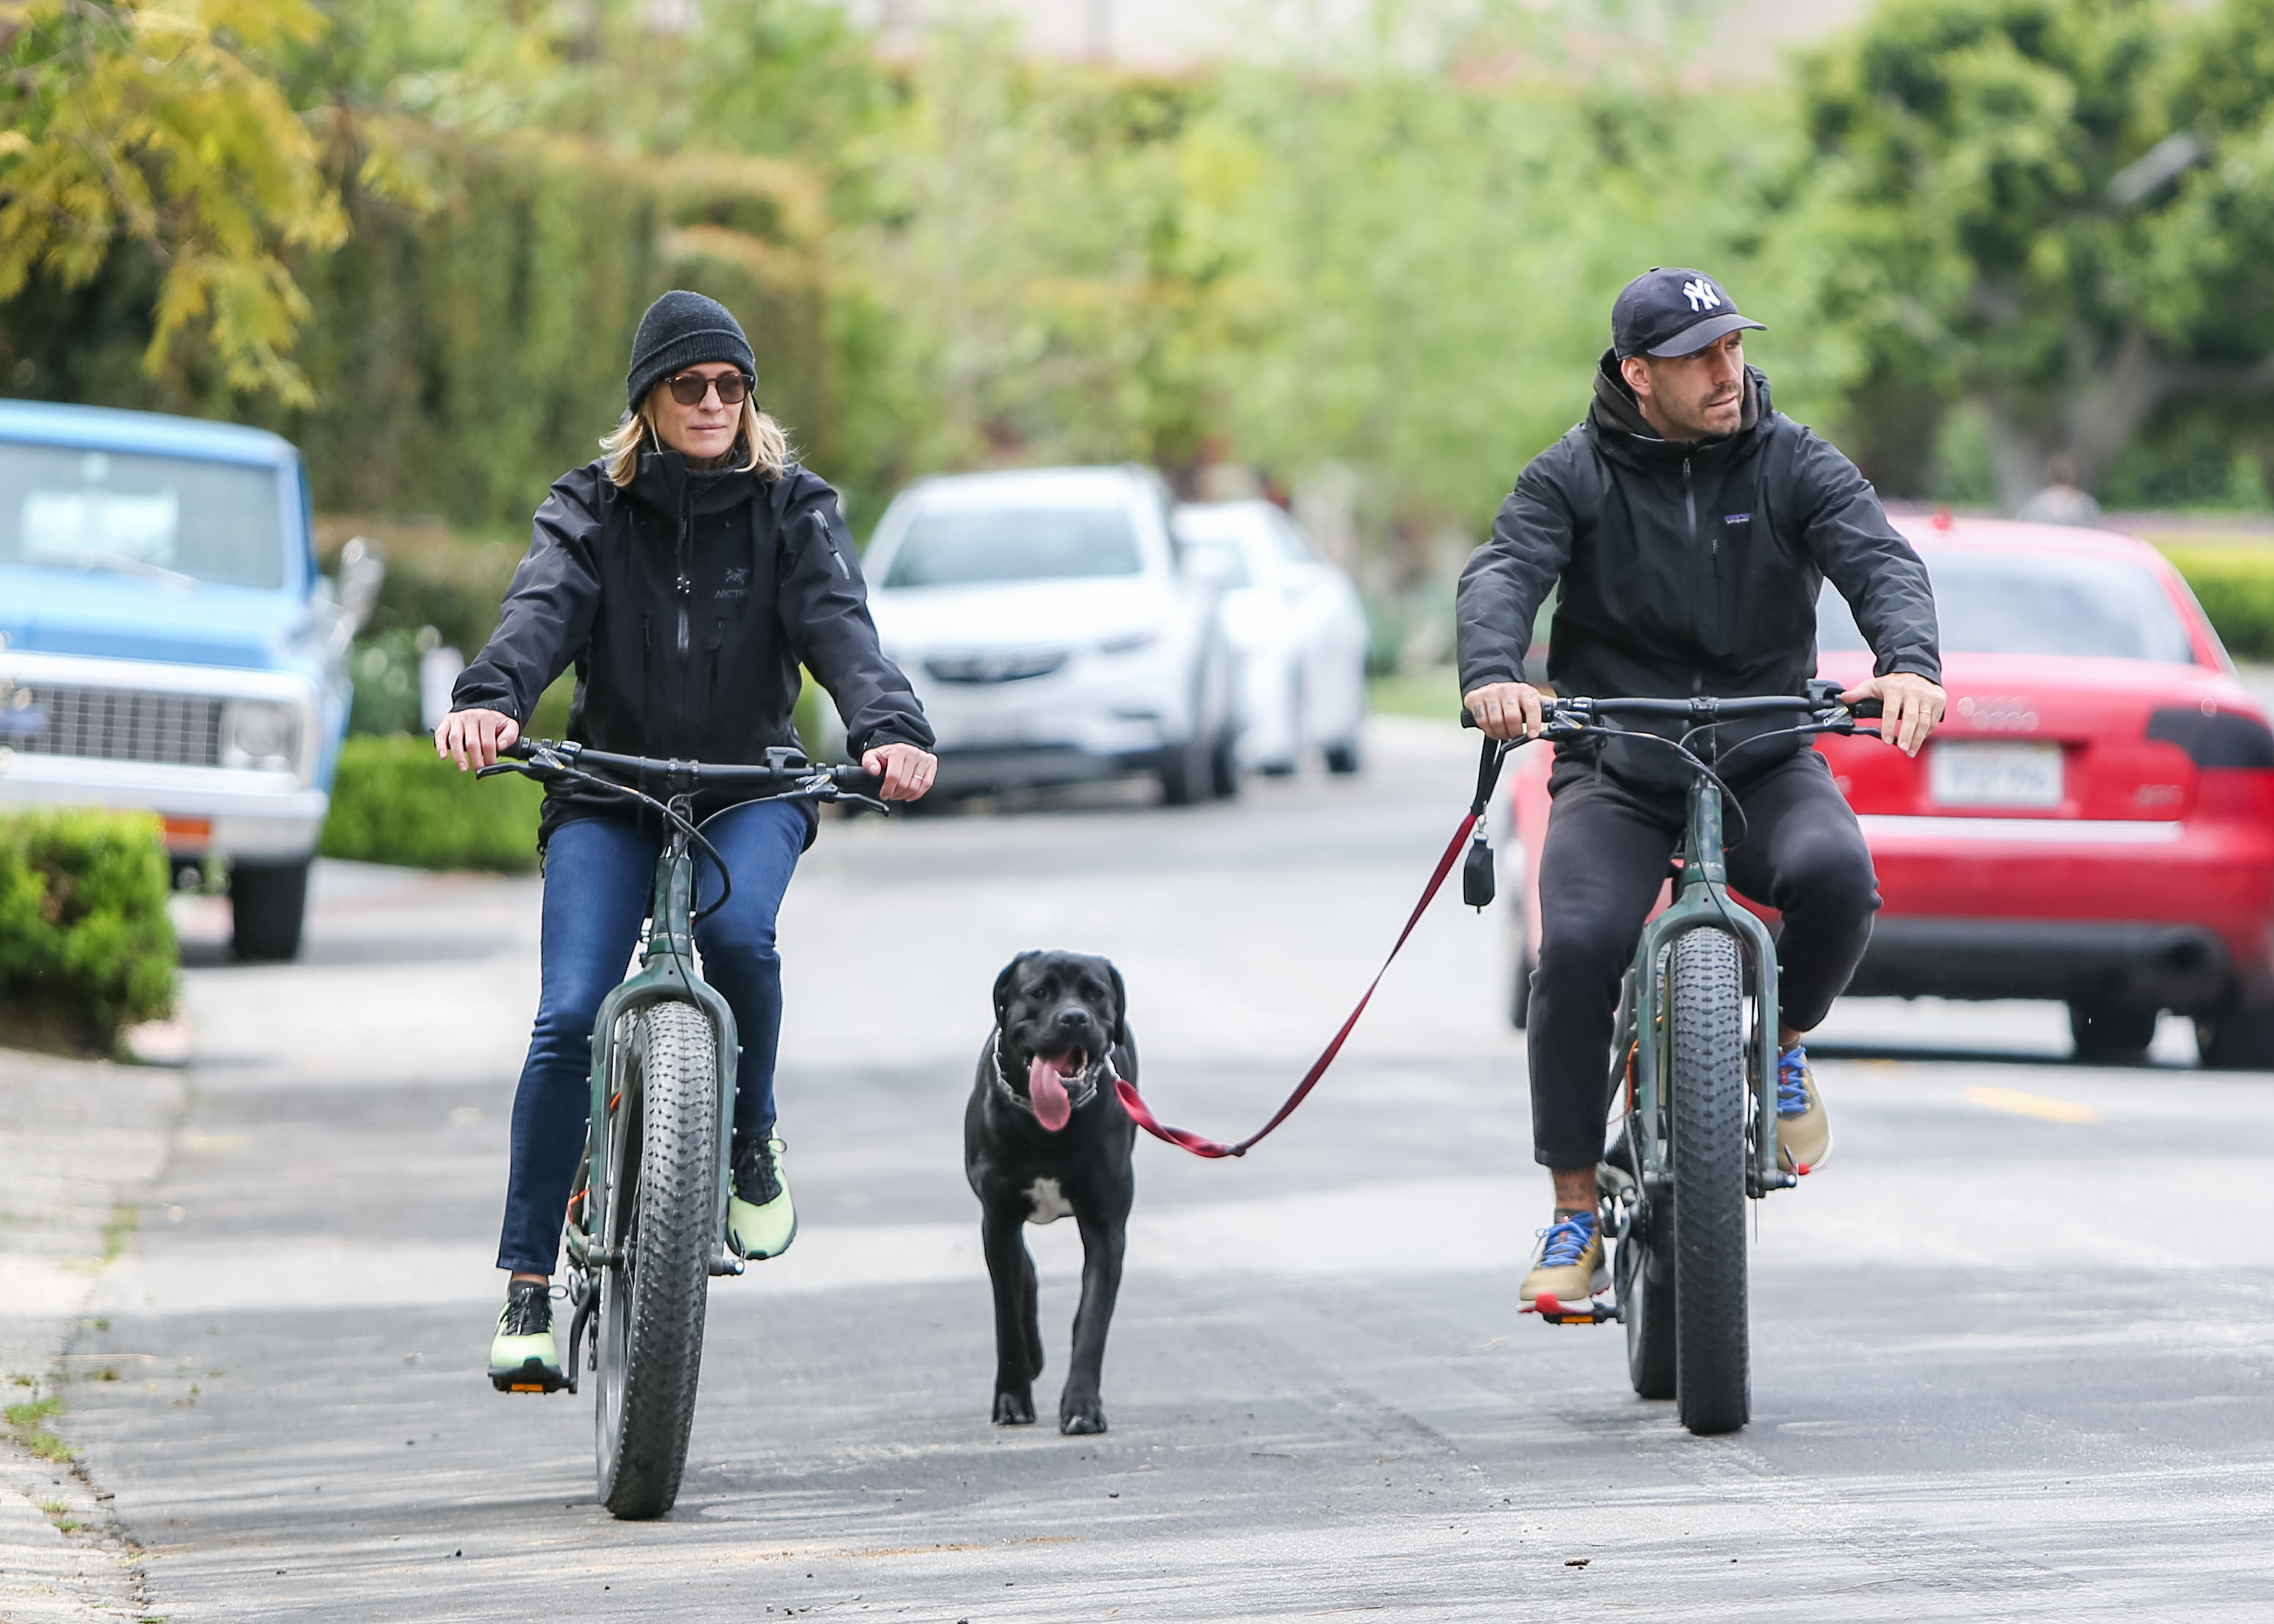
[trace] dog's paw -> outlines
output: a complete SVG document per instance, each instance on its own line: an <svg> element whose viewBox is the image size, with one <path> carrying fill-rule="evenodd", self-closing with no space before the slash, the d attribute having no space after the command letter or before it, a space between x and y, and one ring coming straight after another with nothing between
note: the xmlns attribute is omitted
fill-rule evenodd
<svg viewBox="0 0 2274 1624"><path fill-rule="evenodd" d="M1060 1424L1061 1434L1071 1436L1104 1433L1109 1428L1100 1401L1094 1396L1080 1402L1069 1402L1062 1404Z"/></svg>
<svg viewBox="0 0 2274 1624"><path fill-rule="evenodd" d="M1035 1417L1031 1394L1021 1391L999 1391L995 1395L992 1417L994 1424L1001 1425L1026 1425L1034 1424Z"/></svg>

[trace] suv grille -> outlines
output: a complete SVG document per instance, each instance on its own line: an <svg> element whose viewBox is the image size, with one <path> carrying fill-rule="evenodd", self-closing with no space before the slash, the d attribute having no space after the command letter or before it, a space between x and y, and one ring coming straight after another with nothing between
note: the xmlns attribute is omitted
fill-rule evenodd
<svg viewBox="0 0 2274 1624"><path fill-rule="evenodd" d="M967 656L938 656L926 660L924 668L938 681L960 684L983 684L1020 680L1050 674L1067 664L1068 650L1047 649L994 651Z"/></svg>
<svg viewBox="0 0 2274 1624"><path fill-rule="evenodd" d="M209 695L98 688L21 684L13 690L19 703L26 702L45 713L46 726L35 733L9 733L5 741L24 754L203 766L219 765L222 699Z"/></svg>

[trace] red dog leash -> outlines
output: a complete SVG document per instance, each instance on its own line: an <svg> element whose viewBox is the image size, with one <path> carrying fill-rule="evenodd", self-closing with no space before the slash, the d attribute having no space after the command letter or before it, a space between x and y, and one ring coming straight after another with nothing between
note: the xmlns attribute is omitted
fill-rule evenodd
<svg viewBox="0 0 2274 1624"><path fill-rule="evenodd" d="M1457 831L1381 968L1353 1010L1285 1101L1261 1129L1236 1145L1228 1146L1157 1121L1128 1079L1116 1078L1116 1089L1122 1106L1137 1124L1156 1137L1203 1158L1239 1157L1270 1133L1295 1110L1326 1072L1365 1011L1376 989L1461 856L1463 846L1478 829L1485 804L1504 754L1487 741L1476 803ZM1491 861L1480 834L1478 853L1472 853L1466 898L1480 906L1491 898Z"/></svg>

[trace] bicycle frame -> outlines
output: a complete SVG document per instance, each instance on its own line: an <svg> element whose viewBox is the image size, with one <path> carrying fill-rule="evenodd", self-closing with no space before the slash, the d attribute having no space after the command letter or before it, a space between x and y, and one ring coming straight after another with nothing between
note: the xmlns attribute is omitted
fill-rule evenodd
<svg viewBox="0 0 2274 1624"><path fill-rule="evenodd" d="M1755 1122L1747 1194L1755 1199L1798 1182L1777 1165L1776 1118L1778 990L1775 945L1762 921L1733 901L1728 891L1720 790L1701 776L1690 786L1682 886L1672 906L1645 926L1622 997L1611 1079L1613 1094L1624 1083L1629 1055L1633 1056L1633 1094L1630 1109L1630 1141L1638 1158L1645 1194L1663 1195L1670 1175L1663 1094L1669 1063L1667 1025L1661 1018L1649 1034L1640 1033L1641 1011L1662 1009L1660 966L1666 949L1683 934L1700 929L1721 930L1736 937L1756 996L1751 1046Z"/></svg>
<svg viewBox="0 0 2274 1624"><path fill-rule="evenodd" d="M597 1241L609 1234L606 1225L608 1126L627 1082L620 1034L623 1019L649 1005L674 999L696 1004L712 1022L718 1049L719 1133L714 1207L719 1249L711 1264L712 1274L741 1274L745 1266L727 1241L727 1199L739 1046L735 1019L723 996L701 978L693 966L694 863L691 840L675 823L658 861L639 969L605 996L596 1017L591 1038L591 1124L582 1223L569 1229L570 1257L588 1270L616 1262ZM689 798L676 795L671 804L683 814Z"/></svg>

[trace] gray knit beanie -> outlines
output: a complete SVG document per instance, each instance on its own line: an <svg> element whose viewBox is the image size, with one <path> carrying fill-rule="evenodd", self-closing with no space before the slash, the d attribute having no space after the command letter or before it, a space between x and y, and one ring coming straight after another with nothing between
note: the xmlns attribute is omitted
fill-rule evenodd
<svg viewBox="0 0 2274 1624"><path fill-rule="evenodd" d="M734 316L723 304L693 291L672 290L659 297L644 313L636 334L627 381L629 407L636 412L658 382L690 365L727 361L755 377L755 357L748 339Z"/></svg>

